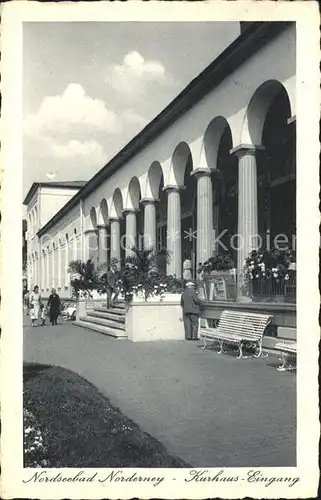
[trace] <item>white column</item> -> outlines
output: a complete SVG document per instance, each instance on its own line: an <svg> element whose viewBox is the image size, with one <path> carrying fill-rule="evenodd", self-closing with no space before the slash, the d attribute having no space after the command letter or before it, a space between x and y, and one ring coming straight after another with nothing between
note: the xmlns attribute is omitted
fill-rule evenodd
<svg viewBox="0 0 321 500"><path fill-rule="evenodd" d="M41 257L41 290L44 290L45 288L45 255L43 251L42 250Z"/></svg>
<svg viewBox="0 0 321 500"><path fill-rule="evenodd" d="M50 283L50 258L49 247L47 247L46 260L46 289L49 289Z"/></svg>
<svg viewBox="0 0 321 500"><path fill-rule="evenodd" d="M257 191L257 169L256 156L258 152L264 149L262 146L257 147L252 145L246 145L242 144L230 151L237 155L239 163L238 174L238 233L239 237L237 245L238 247L238 256L237 260L238 270L238 297L241 298L244 294L243 286L244 282L243 276L244 262L251 251L257 248L258 244L258 214Z"/></svg>
<svg viewBox="0 0 321 500"><path fill-rule="evenodd" d="M66 239L65 246L65 262L64 279L64 283L65 287L68 287L69 285L69 272L68 272L70 256L69 258L69 240Z"/></svg>
<svg viewBox="0 0 321 500"><path fill-rule="evenodd" d="M78 258L77 251L77 236L74 232L73 241L73 259L75 262Z"/></svg>
<svg viewBox="0 0 321 500"><path fill-rule="evenodd" d="M156 250L156 208L155 204L156 200L152 199L146 199L141 200L144 206L144 249L152 249Z"/></svg>
<svg viewBox="0 0 321 500"><path fill-rule="evenodd" d="M62 283L62 259L61 246L61 242L62 241L58 240L57 253L58 266L57 275L57 285L58 289L61 289Z"/></svg>
<svg viewBox="0 0 321 500"><path fill-rule="evenodd" d="M55 287L56 285L56 278L55 259L55 252L56 250L54 245L53 244L51 251L51 279L50 288Z"/></svg>
<svg viewBox="0 0 321 500"><path fill-rule="evenodd" d="M196 176L197 180L197 263L203 263L213 255L214 246L213 241L213 199L211 175L210 169L200 167L191 173Z"/></svg>
<svg viewBox="0 0 321 500"><path fill-rule="evenodd" d="M115 259L119 262L120 262L120 220L117 218L111 218L110 221L110 260Z"/></svg>
<svg viewBox="0 0 321 500"><path fill-rule="evenodd" d="M108 228L105 226L98 226L98 261L100 266L103 266L107 268L107 263L108 265L107 259L108 237Z"/></svg>
<svg viewBox="0 0 321 500"><path fill-rule="evenodd" d="M131 250L132 247L137 247L137 211L133 209L129 209L124 212L126 220L126 257L130 257L133 256L133 252Z"/></svg>
<svg viewBox="0 0 321 500"><path fill-rule="evenodd" d="M84 251L85 261L92 259L95 264L97 263L98 247L98 238L97 231L94 229L90 229L86 231L85 230L84 237L85 235L84 242L85 246Z"/></svg>
<svg viewBox="0 0 321 500"><path fill-rule="evenodd" d="M178 186L167 186L165 189L167 193L167 249L170 253L169 260L167 264L167 275L174 275L178 278L181 278L182 272L182 261L181 254L182 250L181 239L181 212L180 189Z"/></svg>

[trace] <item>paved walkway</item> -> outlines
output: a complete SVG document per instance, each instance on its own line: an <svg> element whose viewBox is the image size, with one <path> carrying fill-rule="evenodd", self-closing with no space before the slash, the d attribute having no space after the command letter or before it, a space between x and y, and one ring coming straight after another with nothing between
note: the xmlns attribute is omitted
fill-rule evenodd
<svg viewBox="0 0 321 500"><path fill-rule="evenodd" d="M24 361L57 365L70 369L87 379L105 395L125 414L165 445L170 453L180 457L193 466L202 467L233 467L294 466L296 461L296 378L293 373L276 371L278 360L273 356L263 359L236 360L234 356L217 354L210 350L201 350L198 343L179 341L168 341L135 343L125 340L116 340L64 322L55 327L48 326L33 328L27 325L24 329Z"/></svg>

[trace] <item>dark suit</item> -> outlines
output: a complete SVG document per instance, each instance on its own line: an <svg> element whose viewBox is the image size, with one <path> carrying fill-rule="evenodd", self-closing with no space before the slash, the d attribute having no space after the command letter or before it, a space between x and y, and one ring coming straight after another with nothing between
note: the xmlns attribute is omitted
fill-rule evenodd
<svg viewBox="0 0 321 500"><path fill-rule="evenodd" d="M198 321L200 309L200 302L196 290L188 287L184 291L181 297L181 304L183 315L184 326L185 332L185 338L188 340L197 340L198 325Z"/></svg>
<svg viewBox="0 0 321 500"><path fill-rule="evenodd" d="M117 287L118 275L110 269L107 273L106 279L107 285L107 307L110 307L112 304L111 298L113 292L115 295L113 301L114 302L118 296L118 291Z"/></svg>

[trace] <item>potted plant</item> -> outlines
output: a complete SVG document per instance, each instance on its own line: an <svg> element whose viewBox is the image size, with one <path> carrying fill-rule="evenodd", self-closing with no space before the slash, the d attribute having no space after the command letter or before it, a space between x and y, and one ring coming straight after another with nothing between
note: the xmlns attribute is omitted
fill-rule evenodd
<svg viewBox="0 0 321 500"><path fill-rule="evenodd" d="M285 296L289 287L289 282L293 283L295 272L295 257L294 253L289 247L279 248L274 247L270 250L259 251L253 250L245 261L244 270L244 287L246 292L255 300L267 300L284 301Z"/></svg>

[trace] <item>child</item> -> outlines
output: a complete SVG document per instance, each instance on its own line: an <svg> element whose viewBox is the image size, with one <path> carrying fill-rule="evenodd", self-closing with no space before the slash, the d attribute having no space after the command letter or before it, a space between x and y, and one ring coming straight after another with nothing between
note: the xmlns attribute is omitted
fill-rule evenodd
<svg viewBox="0 0 321 500"><path fill-rule="evenodd" d="M42 326L44 326L46 322L47 314L47 309L44 304L41 304L40 306L41 312L41 316Z"/></svg>

